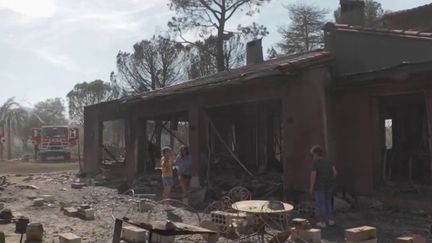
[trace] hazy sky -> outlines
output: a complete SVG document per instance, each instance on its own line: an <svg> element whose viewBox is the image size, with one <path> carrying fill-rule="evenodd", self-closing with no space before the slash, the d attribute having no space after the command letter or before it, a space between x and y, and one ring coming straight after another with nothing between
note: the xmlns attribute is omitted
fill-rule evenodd
<svg viewBox="0 0 432 243"><path fill-rule="evenodd" d="M0 103L13 96L25 106L30 106L37 102L47 98L58 97L64 98L67 92L72 89L75 83L98 79L109 80L110 71L116 70L115 57L119 50L129 51L134 43L151 36L156 32L166 30L166 23L172 14L167 7L168 0L0 0ZM264 39L264 47L269 47L279 40L280 36L277 32L277 26L288 24L288 17L282 4L294 3L299 0L274 0L261 9L261 13L251 18L240 15L231 23L231 28L240 23L247 24L253 21L266 25L269 29L270 35ZM429 3L432 0L377 0L382 3L384 9L395 10L410 8ZM302 0L328 9L332 11L337 8L339 0ZM329 21L333 16L329 15Z"/></svg>

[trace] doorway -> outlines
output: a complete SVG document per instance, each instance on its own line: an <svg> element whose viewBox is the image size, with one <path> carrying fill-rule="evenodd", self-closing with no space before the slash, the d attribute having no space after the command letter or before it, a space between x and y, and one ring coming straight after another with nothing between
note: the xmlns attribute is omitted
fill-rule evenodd
<svg viewBox="0 0 432 243"><path fill-rule="evenodd" d="M423 94L415 94L411 95L391 96L379 98L380 112L380 120L382 152L382 166L383 164L382 175L384 181L403 182L407 182L419 184L425 184L429 182L430 176L430 168L427 115L425 102L425 98Z"/></svg>

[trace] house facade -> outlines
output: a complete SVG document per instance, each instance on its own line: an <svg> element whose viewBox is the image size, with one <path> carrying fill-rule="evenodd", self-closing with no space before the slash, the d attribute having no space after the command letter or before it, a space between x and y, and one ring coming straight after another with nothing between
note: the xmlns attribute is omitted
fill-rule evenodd
<svg viewBox="0 0 432 243"><path fill-rule="evenodd" d="M325 49L271 60L192 80L158 90L86 107L85 116L84 173L99 174L101 166L107 168L114 174L132 180L135 176L154 170L154 163L149 155L149 124L158 121L169 121L172 132L180 124L187 124L188 130L187 139L190 147L195 183L203 185L212 178L221 176L232 169L238 175L255 178L271 169L280 173L285 190L307 190L309 186L309 173L311 168L310 147L318 143L327 149L329 159L334 161L338 170L338 184L361 193L370 193L387 181L420 183L427 184L431 182L432 168L431 158L432 108L432 33L390 30L377 30L329 23L325 27ZM123 120L125 125L126 156L124 162L103 165L103 123L110 120ZM226 165L224 170L218 171L216 164ZM223 160L223 154L230 159Z"/></svg>

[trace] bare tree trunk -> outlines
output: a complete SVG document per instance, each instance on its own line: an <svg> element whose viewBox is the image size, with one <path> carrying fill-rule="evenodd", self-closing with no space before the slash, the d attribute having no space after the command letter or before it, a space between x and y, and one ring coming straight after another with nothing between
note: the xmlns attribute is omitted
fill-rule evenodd
<svg viewBox="0 0 432 243"><path fill-rule="evenodd" d="M218 72L221 72L225 70L225 65L223 49L223 33L219 34L218 33L217 49L216 57L217 67Z"/></svg>
<svg viewBox="0 0 432 243"><path fill-rule="evenodd" d="M221 20L219 23L218 31L217 35L216 58L217 68L218 72L224 71L225 69L224 50L224 37L225 17L225 8L223 8L221 15Z"/></svg>
<svg viewBox="0 0 432 243"><path fill-rule="evenodd" d="M12 146L11 146L12 144L11 129L10 119L8 119L7 122L7 159L10 160L11 160L12 156Z"/></svg>

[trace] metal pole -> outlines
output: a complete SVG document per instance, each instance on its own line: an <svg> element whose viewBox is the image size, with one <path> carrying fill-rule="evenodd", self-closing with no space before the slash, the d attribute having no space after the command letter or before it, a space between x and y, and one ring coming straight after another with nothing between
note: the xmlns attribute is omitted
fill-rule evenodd
<svg viewBox="0 0 432 243"><path fill-rule="evenodd" d="M116 219L115 222L114 230L113 239L112 243L120 243L121 238L121 234L123 221L118 219Z"/></svg>

